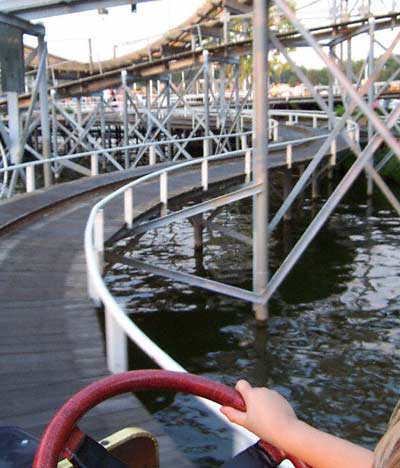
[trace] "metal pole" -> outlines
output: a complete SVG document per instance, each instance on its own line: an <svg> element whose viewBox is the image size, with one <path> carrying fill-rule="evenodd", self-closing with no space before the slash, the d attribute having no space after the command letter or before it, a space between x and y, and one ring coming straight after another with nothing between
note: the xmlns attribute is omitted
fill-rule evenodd
<svg viewBox="0 0 400 468"><path fill-rule="evenodd" d="M204 92L204 133L206 139L204 145L204 156L210 156L210 140L209 111L209 100L210 82L209 80L210 76L209 71L210 73L209 64L209 53L206 49L203 53L203 60L204 82L205 87Z"/></svg>
<svg viewBox="0 0 400 468"><path fill-rule="evenodd" d="M240 121L238 117L240 110L240 65L238 64L235 68L235 85L234 83L235 89L235 110L237 122L236 125L236 133L240 133ZM240 139L238 135L236 138L236 149L240 149L239 148Z"/></svg>
<svg viewBox="0 0 400 468"><path fill-rule="evenodd" d="M19 115L18 94L15 92L7 92L7 108L9 123L9 147L11 162L14 164L18 164L18 159L20 136L20 124Z"/></svg>
<svg viewBox="0 0 400 468"><path fill-rule="evenodd" d="M92 42L91 38L88 38L88 46L89 54L90 74L93 74L94 70L93 61L93 57Z"/></svg>
<svg viewBox="0 0 400 468"><path fill-rule="evenodd" d="M319 212L290 253L275 273L268 285L268 289L264 295L264 299L268 300L287 276L300 257L319 231L342 198L346 194L353 183L360 174L368 161L381 144L384 136L376 134L353 164ZM398 106L391 114L387 122L388 130L393 126L400 115L400 106Z"/></svg>
<svg viewBox="0 0 400 468"><path fill-rule="evenodd" d="M353 75L352 54L352 39L353 38L349 37L347 43L347 58L346 69L347 77L350 82L353 82ZM346 105L346 109L349 106L351 101L348 95L346 95L346 99L344 104Z"/></svg>
<svg viewBox="0 0 400 468"><path fill-rule="evenodd" d="M374 57L375 27L375 23L373 18L369 18L369 25L370 47L369 53L367 71L369 79L374 73ZM372 81L368 90L368 104L372 110L374 103L374 84ZM367 196L372 196L373 194L374 186L372 177L367 173ZM372 123L369 119L368 121L368 142L372 139L374 131ZM371 160L371 165L374 166L374 156Z"/></svg>
<svg viewBox="0 0 400 468"><path fill-rule="evenodd" d="M336 82L335 78L333 74L329 74L328 106L329 108L329 117L328 126L331 130L334 126L334 90ZM330 47L329 50L329 55L331 59L331 60L335 60L334 48Z"/></svg>
<svg viewBox="0 0 400 468"><path fill-rule="evenodd" d="M128 111L128 102L127 79L127 71L123 70L121 73L121 78L123 89L123 124L124 128L123 143L126 148L129 144L129 134ZM126 170L129 168L129 151L127 148L124 153L124 166Z"/></svg>
<svg viewBox="0 0 400 468"><path fill-rule="evenodd" d="M220 100L219 105L220 111L219 113L220 117L220 121L224 122L223 128L225 126L226 114L225 90L226 68L225 64L221 63L220 66L220 85L219 89L220 93Z"/></svg>
<svg viewBox="0 0 400 468"><path fill-rule="evenodd" d="M171 85L170 87L171 76L169 76L167 81L165 85L166 87L166 97L167 113L169 113L171 108ZM168 144L167 149L167 157L168 161L173 159L172 144ZM167 129L170 134L172 134L171 120L169 119L167 123Z"/></svg>
<svg viewBox="0 0 400 468"><path fill-rule="evenodd" d="M54 157L58 157L58 129L57 116L57 112L55 104L56 98L56 92L53 88L51 91L51 105L52 127L52 137L53 153ZM60 169L59 165L55 174L56 179L59 177L60 173L59 169Z"/></svg>
<svg viewBox="0 0 400 468"><path fill-rule="evenodd" d="M42 153L45 160L50 158L50 128L49 109L48 88L46 67L40 79L40 111L41 119L42 141ZM52 176L50 164L44 164L44 184L46 188L50 187L52 184ZM38 49L40 58L43 54L47 59L47 45L43 36L40 36L38 40Z"/></svg>
<svg viewBox="0 0 400 468"><path fill-rule="evenodd" d="M267 184L268 174L267 169L268 147L268 104L267 87L268 65L268 53L267 32L269 0L254 0L253 28L254 32L253 47L253 58L254 66L253 70L254 82L254 100L253 145L254 149L253 164L254 183L262 186L261 192L253 197L253 288L255 293L261 293L265 290L268 280L268 201ZM267 303L260 305L254 303L253 308L257 321L265 321L268 317Z"/></svg>

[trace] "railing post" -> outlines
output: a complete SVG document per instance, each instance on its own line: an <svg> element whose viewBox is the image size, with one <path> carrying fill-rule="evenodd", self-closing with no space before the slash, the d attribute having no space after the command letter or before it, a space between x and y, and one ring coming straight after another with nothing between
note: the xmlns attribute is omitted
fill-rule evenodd
<svg viewBox="0 0 400 468"><path fill-rule="evenodd" d="M26 167L26 189L27 193L31 193L35 191L35 165L31 165Z"/></svg>
<svg viewBox="0 0 400 468"><path fill-rule="evenodd" d="M107 362L108 368L113 374L124 372L128 370L127 336L113 317L108 308L105 312L106 346L107 354Z"/></svg>
<svg viewBox="0 0 400 468"><path fill-rule="evenodd" d="M131 229L133 225L133 188L128 188L124 193L124 216L125 222L128 228Z"/></svg>
<svg viewBox="0 0 400 468"><path fill-rule="evenodd" d="M313 117L312 122L313 120L313 128L317 128L317 115L314 114Z"/></svg>
<svg viewBox="0 0 400 468"><path fill-rule="evenodd" d="M96 153L92 154L91 154L90 158L91 164L91 176L95 176L99 175L99 167L98 154Z"/></svg>
<svg viewBox="0 0 400 468"><path fill-rule="evenodd" d="M247 149L246 153L245 154L245 182L248 183L249 183L251 179L252 161L252 154L250 149Z"/></svg>
<svg viewBox="0 0 400 468"><path fill-rule="evenodd" d="M122 69L121 74L121 79L123 90L123 124L124 128L123 143L126 148L129 144L129 126L128 105L128 101L127 78L127 71ZM129 163L130 165L129 156L129 150L125 148L124 155L124 166L126 170L129 169Z"/></svg>
<svg viewBox="0 0 400 468"><path fill-rule="evenodd" d="M330 162L331 166L335 166L336 164L337 147L336 143L336 139L334 139L331 144L331 157Z"/></svg>
<svg viewBox="0 0 400 468"><path fill-rule="evenodd" d="M94 224L94 246L97 254L98 260L98 264L99 272L101 273L103 272L104 254L104 209L99 209L96 213Z"/></svg>
<svg viewBox="0 0 400 468"><path fill-rule="evenodd" d="M162 172L160 176L160 202L166 207L168 203L168 173L166 172Z"/></svg>
<svg viewBox="0 0 400 468"><path fill-rule="evenodd" d="M289 144L286 149L286 156L287 168L290 169L292 168L292 161L293 151L292 146L293 145Z"/></svg>
<svg viewBox="0 0 400 468"><path fill-rule="evenodd" d="M201 166L201 175L203 191L207 191L208 189L208 160L203 160Z"/></svg>
<svg viewBox="0 0 400 468"><path fill-rule="evenodd" d="M210 155L210 143L208 138L205 138L203 141L203 157L209 157Z"/></svg>
<svg viewBox="0 0 400 468"><path fill-rule="evenodd" d="M244 150L248 148L247 139L247 135L241 135L241 149Z"/></svg>
<svg viewBox="0 0 400 468"><path fill-rule="evenodd" d="M274 142L277 142L278 140L278 132L279 126L278 121L274 121L273 126L273 138L272 138Z"/></svg>
<svg viewBox="0 0 400 468"><path fill-rule="evenodd" d="M156 163L156 154L155 145L150 145L149 152L149 164L150 166L154 166Z"/></svg>

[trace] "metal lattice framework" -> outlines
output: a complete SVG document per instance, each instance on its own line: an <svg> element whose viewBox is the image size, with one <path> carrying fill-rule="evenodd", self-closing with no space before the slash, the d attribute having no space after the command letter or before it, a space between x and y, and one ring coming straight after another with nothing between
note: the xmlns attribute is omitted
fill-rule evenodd
<svg viewBox="0 0 400 468"><path fill-rule="evenodd" d="M54 161L50 167L50 130L45 73L46 46L39 33L39 64L36 83L31 94L24 97L8 96L10 126L0 126L13 165L20 163L26 149L39 160L44 159L43 167L57 175L67 168L85 175L98 175L98 165L94 157L90 168L71 159L79 148L86 150L86 155L100 155L107 165L121 171L145 162L153 166L156 162L186 160L182 167L201 164L203 190L208 190L208 165L216 158L237 157L230 145L233 138L243 141L240 156L246 156L247 176L251 155L253 177L240 189L196 207L163 216L156 222L133 227L133 184L117 193L124 195L126 225L136 233L180 219L191 218L218 206L247 197L252 197L254 209L253 256L253 291L238 290L221 283L213 283L178 272L136 262L135 267L251 302L258 320L267 320L268 302L360 174L365 171L368 178L368 196L377 187L385 196L395 211L400 214L400 203L379 172L391 158L400 159L400 145L393 131L398 129L400 105L379 117L374 110L374 102L390 90L391 82L398 77L400 67L377 90L375 84L390 57L400 61L393 53L400 37L395 28L390 45L385 47L375 36L376 30L399 26L399 13L392 12L376 17L371 15L360 18L307 29L298 18L286 0L254 0L253 13L248 2L209 0L187 24L143 50L101 66L102 71L71 82L52 84L52 140ZM282 205L271 220L268 205L268 164L271 152L268 86L268 54L278 50L303 84L309 95L328 119L328 130L296 184L288 189ZM314 187L324 168L331 171L336 162L336 144L342 138L357 158L276 272L270 278L268 256L269 235L287 215L300 194L310 185ZM101 278L98 259L103 252L102 235L96 234L95 227L101 230L104 220L100 205L93 210L87 229L86 244L92 297L108 305L111 331L119 340L110 339L109 356L110 368L120 370L126 361L116 342L133 336L119 307L106 290ZM288 52L291 47L310 47L331 73L327 97L320 94ZM60 101L67 96L86 96L107 88L118 86L122 92L118 107L100 97L84 116L78 99L76 112L69 113ZM351 42L356 35L369 34L368 52L357 77L351 65ZM107 110L113 112L123 131L122 146L105 148L105 114ZM240 56L247 55L253 50L253 86L240 96ZM283 33L268 26L268 10L273 6L292 27ZM363 147L348 126L351 118L361 122L366 119L367 142ZM186 145L199 134L203 137L203 158L192 161ZM44 149L41 154L26 143L29 134L40 122ZM182 116L192 121L188 135L181 140L170 130ZM12 175L6 191L9 197L13 194L18 177L30 179L21 166L12 167L7 163ZM168 169L156 174L160 179L161 201L167 209L168 196L167 179ZM245 110L252 105L254 114L252 122L253 138L249 147L245 124ZM28 106L23 131L14 136L19 106ZM388 152L377 165L374 161L374 154L383 143ZM338 119L333 107L338 96L344 105L344 115ZM336 48L347 46L348 54L347 64L342 61ZM53 78L67 69L52 63ZM230 23L248 25L251 20L253 26L230 30ZM140 101L135 86L144 88L145 101ZM40 117L34 111L38 93L41 101ZM377 45L385 51L376 61L374 51ZM100 133L96 138L91 131L100 125ZM287 142L287 155L292 155L292 145ZM51 181L51 173L47 172L47 186ZM73 72L73 64L68 64L68 73ZM332 155L327 166L326 155ZM193 102L193 93L200 102ZM157 80L157 93L153 88Z"/></svg>

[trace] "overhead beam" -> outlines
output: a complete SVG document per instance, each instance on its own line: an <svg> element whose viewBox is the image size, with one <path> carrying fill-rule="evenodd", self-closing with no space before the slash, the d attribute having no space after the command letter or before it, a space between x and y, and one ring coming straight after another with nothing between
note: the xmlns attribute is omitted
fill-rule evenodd
<svg viewBox="0 0 400 468"><path fill-rule="evenodd" d="M3 0L0 7L2 12L14 14L26 20L31 20L48 17L76 13L103 8L108 8L126 5L131 5L144 2L152 1L154 0L70 0L67 2L64 0Z"/></svg>
<svg viewBox="0 0 400 468"><path fill-rule="evenodd" d="M1 12L0 13L0 23L3 24L14 27L18 29L23 33L35 36L45 36L45 27L40 24L33 24L17 16Z"/></svg>

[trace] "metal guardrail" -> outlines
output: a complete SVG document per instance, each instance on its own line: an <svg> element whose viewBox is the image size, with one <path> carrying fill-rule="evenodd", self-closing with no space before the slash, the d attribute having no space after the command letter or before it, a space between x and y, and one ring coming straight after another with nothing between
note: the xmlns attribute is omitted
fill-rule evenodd
<svg viewBox="0 0 400 468"><path fill-rule="evenodd" d="M206 137L196 137L188 139L175 139L155 142L151 142L105 149L94 150L63 156L59 156L44 160L38 160L24 163L9 165L3 150L2 157L3 166L0 170L0 175L3 174L3 182L0 187L0 198L5 196L6 192L7 182L14 171L23 171L26 179L26 192L30 193L36 190L36 171L38 167L46 168L52 164L64 164L82 158L87 158L91 161L89 168L85 168L87 176L96 176L100 174L99 165L99 157L106 158L112 154L144 149L149 151L149 166L156 165L156 147L192 142L221 141L225 139L237 137L242 139L242 149L247 148L247 138L251 135L251 131L227 134L216 134ZM270 139L274 142L270 146L270 150L279 150L286 146L288 167L290 168L292 163L292 150L294 145L310 142L320 137L306 137L301 139L278 143L279 122L275 119L270 119L269 132ZM317 128L320 121L328 121L328 117L323 112L305 111L291 111L282 110L270 112L275 118L288 117L287 125L297 125L300 119L311 119L313 128ZM353 141L359 142L359 128L355 122L347 120L347 132ZM244 110L242 120L252 119L252 112ZM333 158L336 151L333 143L332 148ZM114 164L117 170L124 170L122 167ZM74 170L72 165L69 169Z"/></svg>
<svg viewBox="0 0 400 468"><path fill-rule="evenodd" d="M160 189L160 201L166 205L168 201L168 189L167 178L169 174L192 167L201 166L201 183L205 191L208 184L208 165L229 158L249 157L251 149L247 149L219 155L192 160L145 176L132 182L117 190L96 204L91 211L86 227L84 241L87 269L89 294L96 304L104 306L106 334L107 361L110 371L117 373L127 370L128 363L127 348L127 342L128 338L138 346L157 364L163 369L186 372L184 368L141 331L128 316L108 290L101 275L104 251L104 207L109 203L119 197L123 196L125 224L132 227L133 215L133 190L143 183L159 179ZM240 428L231 426L219 412L219 406L206 400L198 399L205 405L233 431L236 452L254 442L254 436ZM257 191L257 187L250 183L244 196L249 196ZM244 166L244 172L249 170L248 160ZM228 194L224 200L231 199Z"/></svg>

